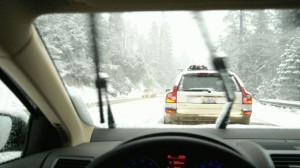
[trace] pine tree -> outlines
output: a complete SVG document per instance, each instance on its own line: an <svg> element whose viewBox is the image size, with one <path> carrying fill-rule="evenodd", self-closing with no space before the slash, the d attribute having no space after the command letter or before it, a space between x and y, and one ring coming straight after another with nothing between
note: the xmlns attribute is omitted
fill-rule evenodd
<svg viewBox="0 0 300 168"><path fill-rule="evenodd" d="M265 81L259 89L259 98L265 98L290 99L299 100L299 90L297 90L297 86L299 89L299 76L296 75L297 71L299 71L299 65L295 70L293 74L289 74L291 67L297 67L297 65L289 67L292 64L297 64L297 60L293 56L297 55L297 46L294 45L298 43L297 37L298 38L299 31L298 27L300 26L299 17L300 19L300 10L281 10L275 11L275 17L277 18L274 23L274 30L279 37L277 41L278 41L277 50L282 51L278 66L276 66L276 73L271 73L272 80ZM293 63L289 62L292 60L288 57L293 57L295 62ZM290 87L292 89L286 89Z"/></svg>
<svg viewBox="0 0 300 168"><path fill-rule="evenodd" d="M229 58L229 63L232 71L238 74L250 92L254 95L258 94L258 89L265 81L270 81L276 73L276 68L280 59L281 51L278 47L278 40L279 36L273 30L274 21L273 12L268 10L263 11L234 11L229 13L225 19L228 25L228 27L221 40L220 47L225 51Z"/></svg>
<svg viewBox="0 0 300 168"><path fill-rule="evenodd" d="M43 16L37 19L37 26L44 40L50 54L52 58L59 70L62 77L67 85L74 86L84 85L89 86L93 83L93 74L92 60L88 53L90 49L88 45L88 33L86 29L88 23L87 21L86 15L80 14L65 14L67 15L55 14Z"/></svg>
<svg viewBox="0 0 300 168"><path fill-rule="evenodd" d="M122 94L128 93L133 89L144 86L151 88L159 88L174 79L177 71L172 55L172 37L170 27L165 20L165 16L162 12L161 22L153 22L152 26L147 36L138 33L135 24L126 19L124 13L112 13L108 14L96 14L96 27L99 37L96 37L97 41L97 47L100 54L100 70L107 73L110 77L110 83L113 90L117 90ZM37 20L37 25L40 32L47 45L48 50L60 72L61 76L66 84L70 86L94 86L95 80L94 54L92 48L91 29L88 15L74 14L61 15L55 14L53 15L47 15L42 17Z"/></svg>
<svg viewBox="0 0 300 168"><path fill-rule="evenodd" d="M275 86L275 90L277 90L276 94L278 99L292 100L296 100L299 101L300 99L300 46L300 37L299 35L295 35L286 46L285 52L281 55L282 59L278 69L277 68L278 77L276 80Z"/></svg>

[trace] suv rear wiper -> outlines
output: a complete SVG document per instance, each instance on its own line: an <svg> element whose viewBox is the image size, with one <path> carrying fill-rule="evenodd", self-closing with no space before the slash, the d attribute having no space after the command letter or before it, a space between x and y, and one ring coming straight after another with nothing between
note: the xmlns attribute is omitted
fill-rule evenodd
<svg viewBox="0 0 300 168"><path fill-rule="evenodd" d="M211 89L207 88L190 88L188 89L183 89L183 91L192 91L203 92L208 91L206 92L210 93L213 91Z"/></svg>
<svg viewBox="0 0 300 168"><path fill-rule="evenodd" d="M230 115L230 114L235 97L235 95L230 78L230 74L229 74L225 64L224 57L218 57L216 53L216 49L212 43L207 30L203 19L201 14L198 12L193 12L195 18L197 22L205 42L208 48L211 58L213 59L214 67L219 71L220 77L222 81L224 89L226 93L227 101L228 101L223 108L221 112L216 121L216 127L220 129L225 129L227 126Z"/></svg>

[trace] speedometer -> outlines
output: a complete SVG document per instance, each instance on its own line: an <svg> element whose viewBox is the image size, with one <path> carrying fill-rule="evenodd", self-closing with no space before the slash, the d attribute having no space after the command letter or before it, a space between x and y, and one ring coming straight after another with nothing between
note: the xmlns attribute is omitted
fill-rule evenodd
<svg viewBox="0 0 300 168"><path fill-rule="evenodd" d="M141 158L132 159L127 162L123 167L124 168L159 168L159 167L155 161L149 158L145 157L139 157Z"/></svg>

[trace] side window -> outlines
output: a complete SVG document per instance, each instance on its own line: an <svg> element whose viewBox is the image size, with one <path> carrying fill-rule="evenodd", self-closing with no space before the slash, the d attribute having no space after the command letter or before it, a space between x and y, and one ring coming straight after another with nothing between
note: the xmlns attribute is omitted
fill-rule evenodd
<svg viewBox="0 0 300 168"><path fill-rule="evenodd" d="M21 157L25 146L25 138L27 133L28 123L30 117L29 113L25 107L20 101L0 79L0 165L4 163Z"/></svg>
<svg viewBox="0 0 300 168"><path fill-rule="evenodd" d="M234 87L235 91L241 92L239 91L241 91L237 83L236 79L235 79L232 75L231 78L234 83L235 89Z"/></svg>

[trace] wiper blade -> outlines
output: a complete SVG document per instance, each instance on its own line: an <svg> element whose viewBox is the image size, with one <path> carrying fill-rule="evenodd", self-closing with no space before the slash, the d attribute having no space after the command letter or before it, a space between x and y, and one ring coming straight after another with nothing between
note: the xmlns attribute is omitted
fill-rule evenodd
<svg viewBox="0 0 300 168"><path fill-rule="evenodd" d="M102 88L104 91L106 102L107 108L108 128L115 128L115 123L111 108L108 96L107 83L108 75L105 73L100 73L99 75L100 77L98 78L102 80L101 83L102 87L99 88Z"/></svg>
<svg viewBox="0 0 300 168"><path fill-rule="evenodd" d="M220 79L221 78L223 82L223 86L226 94L227 100L228 101L223 108L221 112L216 121L216 127L222 129L226 128L227 126L234 100L235 100L235 94L230 77L230 74L229 74L225 65L225 63L224 58L214 58L214 60L213 60L215 68L219 71L220 75Z"/></svg>
<svg viewBox="0 0 300 168"><path fill-rule="evenodd" d="M223 86L226 93L227 101L228 101L225 105L221 112L216 121L216 127L220 129L225 129L227 126L230 115L230 114L235 97L234 90L232 86L232 84L230 80L230 74L229 74L225 64L224 58L220 57L218 57L216 53L216 49L212 43L205 25L202 16L199 12L193 12L201 32L210 54L210 56L213 60L214 65L217 71L218 69L220 76L220 77L223 82Z"/></svg>
<svg viewBox="0 0 300 168"><path fill-rule="evenodd" d="M188 89L183 89L183 91L192 91L205 92L205 91L209 93L213 92L212 91L212 89L206 88L190 88Z"/></svg>
<svg viewBox="0 0 300 168"><path fill-rule="evenodd" d="M97 33L95 14L93 13L92 12L89 16L91 29L92 43L93 50L95 67L96 73L96 86L98 90L99 105L100 113L100 123L104 123L103 105L102 98L102 90L104 90L107 103L108 124L108 127L111 128L115 128L115 123L110 106L108 98L107 89L107 79L103 76L101 76L100 69L100 55L98 51L97 45L98 43L97 44L98 31Z"/></svg>

